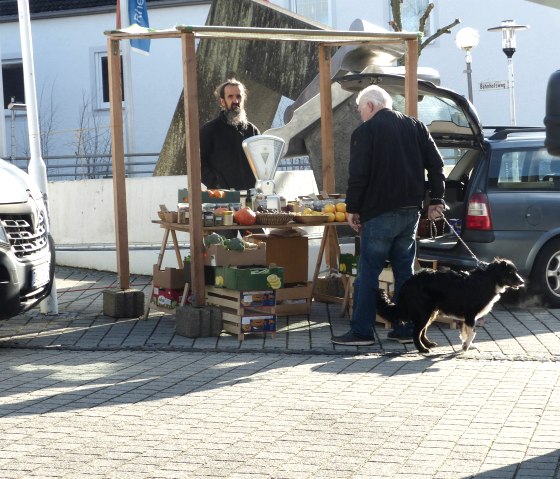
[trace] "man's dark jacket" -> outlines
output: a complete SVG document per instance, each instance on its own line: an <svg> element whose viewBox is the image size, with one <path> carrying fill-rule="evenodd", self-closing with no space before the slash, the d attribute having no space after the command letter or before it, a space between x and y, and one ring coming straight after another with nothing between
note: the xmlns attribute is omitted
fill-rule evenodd
<svg viewBox="0 0 560 479"><path fill-rule="evenodd" d="M259 130L249 122L245 128L232 126L227 123L225 115L222 111L219 116L202 126L200 133L201 173L201 181L209 188L215 188L243 190L255 187L255 178L249 164L242 147L242 143L245 139L259 134Z"/></svg>
<svg viewBox="0 0 560 479"><path fill-rule="evenodd" d="M348 187L346 199L347 211L351 213L359 213L361 223L384 213L400 207L421 206L425 195L425 169L428 173L429 193L432 205L443 203L443 196L445 187L442 158L426 126L418 120L393 110L385 108L381 110L370 119L359 126L352 134Z"/></svg>

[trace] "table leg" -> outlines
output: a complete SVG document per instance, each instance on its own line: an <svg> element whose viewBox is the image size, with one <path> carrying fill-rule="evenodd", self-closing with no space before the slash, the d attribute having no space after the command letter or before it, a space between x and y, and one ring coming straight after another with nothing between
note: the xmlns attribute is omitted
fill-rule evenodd
<svg viewBox="0 0 560 479"><path fill-rule="evenodd" d="M163 237L162 242L158 256L157 265L158 269L160 269L162 264L170 231L169 229L165 228ZM150 293L147 299L147 304L145 309L146 309L143 319L146 320L148 317L154 289L153 278L151 283ZM173 235L176 244L176 238L174 230Z"/></svg>
<svg viewBox="0 0 560 479"><path fill-rule="evenodd" d="M324 233L321 242L317 260L314 273L312 278L311 291L311 298L313 298L314 294L318 276L322 262L323 257L328 237L328 231L329 227L325 225Z"/></svg>
<svg viewBox="0 0 560 479"><path fill-rule="evenodd" d="M175 230L171 230L172 239L176 256L178 263L179 269L183 269L184 267L181 255Z"/></svg>

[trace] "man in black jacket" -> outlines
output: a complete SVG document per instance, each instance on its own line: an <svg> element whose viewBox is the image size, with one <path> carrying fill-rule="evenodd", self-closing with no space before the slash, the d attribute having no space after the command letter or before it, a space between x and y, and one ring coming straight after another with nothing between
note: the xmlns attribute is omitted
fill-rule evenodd
<svg viewBox="0 0 560 479"><path fill-rule="evenodd" d="M219 116L203 125L200 131L201 179L203 184L208 188L213 188L244 190L254 188L256 180L242 147L242 142L247 138L260 134L259 129L248 121L245 109L246 89L242 83L234 79L229 79L216 88L215 93L221 109Z"/></svg>
<svg viewBox="0 0 560 479"><path fill-rule="evenodd" d="M374 344L374 326L376 311L376 292L379 286L378 279L387 259L390 261L395 280L393 300L397 300L400 287L412 275L416 249L416 233L420 211L425 194L425 170L428 178L430 202L427 216L432 220L443 215L445 181L442 158L426 126L416 119L392 110L392 99L386 91L377 86L369 86L360 92L356 100L363 123L352 133L348 186L346 197L349 225L361 235L360 248L359 272L354 285L354 305L350 331L344 335L332 337L332 343L361 346ZM388 334L390 339L407 341L412 338L410 328L398 328L394 324L395 329Z"/></svg>

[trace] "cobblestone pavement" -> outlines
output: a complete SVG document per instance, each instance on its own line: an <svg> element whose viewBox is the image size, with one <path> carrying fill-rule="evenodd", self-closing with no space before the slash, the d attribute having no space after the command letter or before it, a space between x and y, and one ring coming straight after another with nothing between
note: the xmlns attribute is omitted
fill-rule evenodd
<svg viewBox="0 0 560 479"><path fill-rule="evenodd" d="M236 336L224 332L220 337L191 339L175 334L175 316L152 309L148 319L116 319L103 315L103 290L117 287L116 274L73 268L57 268L57 283L59 316L45 316L38 309L0 323L0 347L53 348L88 350L134 349L139 350L250 352L318 354L336 354L363 353L398 354L416 351L412 344L403 345L387 339L387 332L381 324L377 326L377 343L370 347L333 346L330 341L332 334L342 334L350 328L348 315L341 317L339 304L313 303L311 315L279 317L276 338L260 335L247 335L245 341L239 341ZM560 357L560 310L539 308L524 309L519 307L497 305L485 319L484 326L478 327L475 342L481 352L471 354L480 359L528 359L557 361ZM459 329L452 329L446 324L435 323L430 329L430 338L440 344L434 351L440 354L460 353ZM144 276L131 276L131 288L144 291L147 298L151 278Z"/></svg>
<svg viewBox="0 0 560 479"><path fill-rule="evenodd" d="M341 348L330 345L330 334L347 331L348 317L340 318L338 305L314 304L311 316L285 319L275 338L250 337L241 342L229 335L195 340L175 336L173 315L156 312L147 320L116 320L102 315L101 290L115 285L116 275L61 267L57 270L60 316L47 318L36 311L0 323L0 478L16 478L305 478L560 479L560 360L560 310L499 306L487 317L475 340L481 352L459 353L458 332L444 325L434 327L432 337L442 345L426 357L386 339L386 331L378 327L379 342L371 348ZM148 277L133 277L133 287L147 291Z"/></svg>

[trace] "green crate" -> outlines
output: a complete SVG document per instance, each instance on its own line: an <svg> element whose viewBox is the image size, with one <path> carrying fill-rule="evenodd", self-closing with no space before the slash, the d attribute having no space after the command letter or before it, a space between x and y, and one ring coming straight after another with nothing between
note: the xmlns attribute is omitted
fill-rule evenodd
<svg viewBox="0 0 560 479"><path fill-rule="evenodd" d="M241 291L256 290L265 290L281 288L284 284L284 269L281 267L258 268L252 267L228 267L230 266L221 267L217 266L215 273L215 286ZM269 284L268 280L268 276L274 274L280 279L280 284Z"/></svg>

